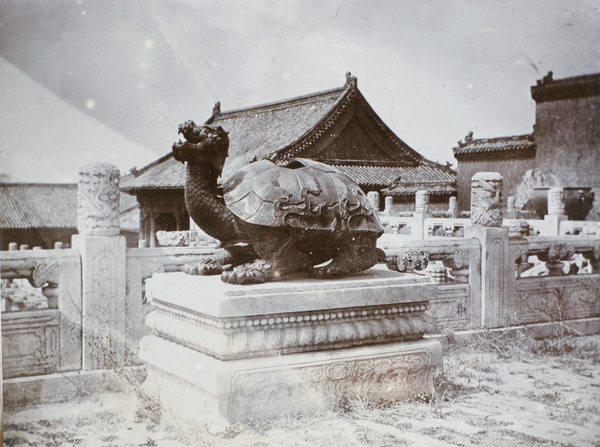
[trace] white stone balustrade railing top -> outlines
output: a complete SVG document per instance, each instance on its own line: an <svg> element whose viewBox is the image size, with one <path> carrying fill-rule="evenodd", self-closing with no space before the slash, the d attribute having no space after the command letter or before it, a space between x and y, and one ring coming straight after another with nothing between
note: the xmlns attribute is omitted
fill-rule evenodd
<svg viewBox="0 0 600 447"><path fill-rule="evenodd" d="M516 266L516 277L530 276L524 273L536 266L531 258L535 256L540 261L544 263L547 270L547 274L551 276L559 276L577 274L595 274L600 273L600 239L593 237L576 237L565 236L561 237L530 237L519 240L513 240L509 243Z"/></svg>

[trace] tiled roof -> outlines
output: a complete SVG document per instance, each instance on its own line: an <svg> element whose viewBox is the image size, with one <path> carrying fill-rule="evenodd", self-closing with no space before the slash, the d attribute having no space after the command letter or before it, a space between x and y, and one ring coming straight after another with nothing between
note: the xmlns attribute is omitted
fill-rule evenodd
<svg viewBox="0 0 600 447"><path fill-rule="evenodd" d="M382 190L382 193L386 196L400 196L413 195L420 190L427 190L432 195L450 195L456 193L456 187L452 184L437 184L419 183L421 184L405 185L401 185Z"/></svg>
<svg viewBox="0 0 600 447"><path fill-rule="evenodd" d="M529 153L533 156L535 152L536 145L532 134L527 134L523 135L484 139L468 139L464 143L460 141L458 147L452 148L456 158L459 159L465 156L477 154L487 154L503 152L509 152L512 154L522 154Z"/></svg>
<svg viewBox="0 0 600 447"><path fill-rule="evenodd" d="M300 157L314 158L304 154L322 139L328 136L332 127L350 113L355 113L356 108L360 109L362 118L371 126L369 132L378 139L381 148L392 163L403 160L407 164L418 165L424 158L403 142L385 125L368 104L357 88L356 79L347 74L347 81L344 87L266 104L224 112L217 112L212 123L223 127L229 134L229 154L222 173L222 178L227 178L239 169L253 161L268 158L277 164L284 164L293 158ZM170 153L160 159L122 179L121 188L126 191L162 189L183 189L185 182L185 170L183 164L174 160ZM374 179L373 185L387 185L398 177L394 175L394 169L373 169L367 176Z"/></svg>
<svg viewBox="0 0 600 447"><path fill-rule="evenodd" d="M0 228L20 229L31 228L77 228L77 184L13 183L0 184ZM127 194L121 194L120 205L121 213L137 206L137 198Z"/></svg>
<svg viewBox="0 0 600 447"><path fill-rule="evenodd" d="M253 107L223 112L216 116L213 125L221 125L229 134L229 154L224 167L222 178L226 178L232 173L254 160L262 159L297 140L316 126L319 121L323 119L347 90L345 87ZM174 160L170 153L158 160L138 171L132 176L123 177L120 187L124 190L146 189L179 189L184 187L185 177L185 169L183 164Z"/></svg>
<svg viewBox="0 0 600 447"><path fill-rule="evenodd" d="M216 117L214 124L220 125L229 132L230 145L228 158L223 171L223 179L227 177L252 161L261 159L293 143L315 127L333 108L337 101L341 99L346 88L336 89L297 98L239 110L222 113Z"/></svg>
<svg viewBox="0 0 600 447"><path fill-rule="evenodd" d="M531 94L536 103L558 100L570 99L591 96L600 96L600 73L591 74L559 79L552 79L552 72L549 72L547 76L537 82L536 86L531 86Z"/></svg>
<svg viewBox="0 0 600 447"><path fill-rule="evenodd" d="M125 191L141 189L183 189L185 184L185 165L173 158L172 153L170 153L149 164L140 170L122 177L120 183L121 190Z"/></svg>
<svg viewBox="0 0 600 447"><path fill-rule="evenodd" d="M321 160L324 162L332 165L363 187L387 187L394 183L399 185L416 183L439 184L453 184L456 179L455 174L448 169L432 162L424 161L417 166L395 166L388 164L382 165L374 164L367 164L363 161L356 161L349 163L345 160L335 161Z"/></svg>

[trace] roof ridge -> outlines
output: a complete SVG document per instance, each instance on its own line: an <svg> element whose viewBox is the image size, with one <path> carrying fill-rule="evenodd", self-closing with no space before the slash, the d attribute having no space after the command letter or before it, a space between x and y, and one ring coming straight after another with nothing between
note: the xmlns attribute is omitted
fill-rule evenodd
<svg viewBox="0 0 600 447"><path fill-rule="evenodd" d="M528 140L533 137L533 132L528 134L523 134L508 136L497 137L472 139L472 140L466 142L466 146L467 145L473 144L477 142L486 142L509 141L513 141Z"/></svg>
<svg viewBox="0 0 600 447"><path fill-rule="evenodd" d="M173 152L169 151L168 153L155 160L151 162L139 169L135 168L135 167L130 170L128 174L121 176L121 181L126 180L132 176L136 178L147 170L165 161L173 156Z"/></svg>
<svg viewBox="0 0 600 447"><path fill-rule="evenodd" d="M38 187L61 187L76 188L78 183L63 183L41 182L40 183L34 182L0 182L0 187L6 187L4 186L13 187L25 186Z"/></svg>
<svg viewBox="0 0 600 447"><path fill-rule="evenodd" d="M365 160L343 159L318 159L318 161L335 166L345 165L346 166L373 167L412 167L412 165L407 165L406 161L402 160Z"/></svg>
<svg viewBox="0 0 600 447"><path fill-rule="evenodd" d="M336 88L290 98L256 105L247 107L229 110L219 113L215 119L217 121L234 117L252 112L263 112L306 104L331 97L332 97L338 94L340 95L345 91L346 87L340 87Z"/></svg>
<svg viewBox="0 0 600 447"><path fill-rule="evenodd" d="M570 82L587 81L595 79L600 77L600 72L593 73L583 74L562 78L553 79L551 75L550 78L544 82L541 80L537 81L540 82L535 86L544 86L553 85L564 82L566 83Z"/></svg>

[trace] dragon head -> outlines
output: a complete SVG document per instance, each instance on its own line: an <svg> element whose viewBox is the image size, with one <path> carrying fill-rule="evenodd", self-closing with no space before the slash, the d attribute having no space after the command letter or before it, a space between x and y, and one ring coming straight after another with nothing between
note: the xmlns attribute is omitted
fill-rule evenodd
<svg viewBox="0 0 600 447"><path fill-rule="evenodd" d="M217 172L219 176L222 171L223 166L228 154L229 141L228 134L221 126L210 126L205 124L201 126L197 126L193 121L187 121L183 124L179 125L179 132L187 141L183 142L180 140L174 143L172 147L174 158L180 162L184 162L200 164L210 164Z"/></svg>

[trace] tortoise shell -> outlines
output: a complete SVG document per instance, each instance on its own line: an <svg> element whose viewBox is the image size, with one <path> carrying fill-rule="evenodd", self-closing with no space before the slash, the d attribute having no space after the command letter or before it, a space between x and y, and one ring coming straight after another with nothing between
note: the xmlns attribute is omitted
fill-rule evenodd
<svg viewBox="0 0 600 447"><path fill-rule="evenodd" d="M251 224L273 227L292 227L307 230L366 232L382 234L383 229L377 213L363 191L350 179L333 167L313 160L297 158L291 161L285 166L279 166L268 160L263 160L252 163L239 170L223 183L224 202L234 215Z"/></svg>

